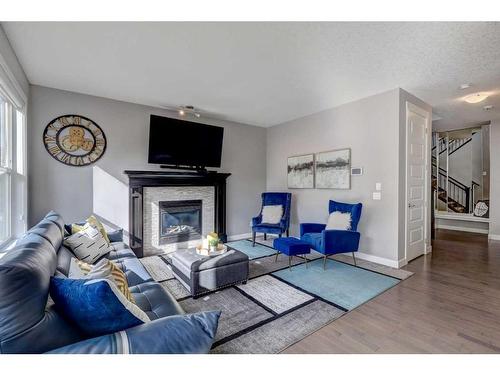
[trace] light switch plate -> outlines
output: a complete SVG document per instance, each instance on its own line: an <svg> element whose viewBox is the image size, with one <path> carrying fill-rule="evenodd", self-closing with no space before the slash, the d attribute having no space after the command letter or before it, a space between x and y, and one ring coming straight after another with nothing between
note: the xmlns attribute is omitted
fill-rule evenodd
<svg viewBox="0 0 500 375"><path fill-rule="evenodd" d="M375 185L375 190L377 191L381 191L382 189L382 184L379 182L378 181Z"/></svg>
<svg viewBox="0 0 500 375"><path fill-rule="evenodd" d="M381 192L373 192L372 196L373 200L381 200Z"/></svg>

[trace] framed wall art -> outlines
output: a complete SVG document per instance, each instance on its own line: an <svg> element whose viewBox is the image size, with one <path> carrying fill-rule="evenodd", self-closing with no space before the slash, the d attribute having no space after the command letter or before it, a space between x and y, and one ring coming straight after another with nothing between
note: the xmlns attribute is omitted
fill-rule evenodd
<svg viewBox="0 0 500 375"><path fill-rule="evenodd" d="M321 152L315 155L315 182L316 188L345 189L350 189L350 184L351 151L349 148L343 149Z"/></svg>
<svg viewBox="0 0 500 375"><path fill-rule="evenodd" d="M314 154L308 154L306 155L292 156L288 158L287 169L287 174L288 188L303 188L301 189L310 188L314 188Z"/></svg>

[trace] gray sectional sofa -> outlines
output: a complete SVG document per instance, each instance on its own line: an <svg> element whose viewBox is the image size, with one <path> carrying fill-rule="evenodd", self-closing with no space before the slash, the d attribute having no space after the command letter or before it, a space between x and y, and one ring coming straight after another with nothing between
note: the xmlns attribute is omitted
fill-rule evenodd
<svg viewBox="0 0 500 375"><path fill-rule="evenodd" d="M7 254L0 258L0 353L42 353L52 351L59 353L120 353L124 351L134 353L204 353L209 349L215 333L206 328L206 320L217 325L218 316L198 314L186 315L173 296L158 283L154 281L129 247L121 241L112 243L114 250L106 256L119 265L126 275L130 289L137 304L152 321L123 331L120 335L114 334L93 338L86 337L59 313L49 297L50 277L67 277L73 253L63 246L64 224L62 217L54 212L50 212L43 220L27 232Z"/></svg>

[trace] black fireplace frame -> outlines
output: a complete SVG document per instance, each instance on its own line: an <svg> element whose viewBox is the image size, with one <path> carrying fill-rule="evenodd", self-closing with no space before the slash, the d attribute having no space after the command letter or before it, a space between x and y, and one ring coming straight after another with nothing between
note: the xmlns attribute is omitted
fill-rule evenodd
<svg viewBox="0 0 500 375"><path fill-rule="evenodd" d="M186 200L164 201L159 201L159 221L158 219L159 227L159 244L162 245L174 243L179 242L184 242L192 240L201 239L202 237L202 227L203 205L202 200ZM199 205L199 226L200 230L199 232L191 231L187 233L182 233L175 235L162 235L163 222L162 211L163 207L187 207L195 205Z"/></svg>
<svg viewBox="0 0 500 375"><path fill-rule="evenodd" d="M134 252L139 258L143 257L143 188L148 187L175 186L214 186L214 203L215 201L214 227L220 238L223 242L227 242L226 223L226 179L232 174L228 173L207 172L209 173L183 172L157 171L143 171L125 170L124 173L128 176L129 182L129 245Z"/></svg>

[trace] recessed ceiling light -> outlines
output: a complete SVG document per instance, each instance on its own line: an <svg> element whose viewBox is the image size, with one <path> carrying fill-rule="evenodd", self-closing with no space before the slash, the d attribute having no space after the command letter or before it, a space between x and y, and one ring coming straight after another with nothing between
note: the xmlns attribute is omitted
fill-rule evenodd
<svg viewBox="0 0 500 375"><path fill-rule="evenodd" d="M475 93L465 97L464 100L465 101L468 103L475 104L473 103L478 103L484 100L488 97L488 94L486 93Z"/></svg>
<svg viewBox="0 0 500 375"><path fill-rule="evenodd" d="M488 111L493 109L495 107L492 105L487 105L483 107L483 110Z"/></svg>
<svg viewBox="0 0 500 375"><path fill-rule="evenodd" d="M461 84L459 88L462 90L464 90L471 87L471 84L469 83L465 83Z"/></svg>
<svg viewBox="0 0 500 375"><path fill-rule="evenodd" d="M181 108L178 112L180 116L184 116L185 115L185 111L182 109Z"/></svg>

